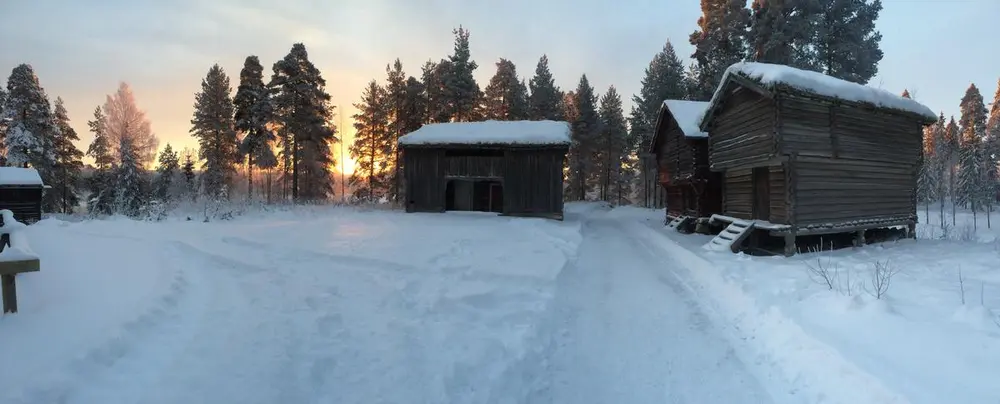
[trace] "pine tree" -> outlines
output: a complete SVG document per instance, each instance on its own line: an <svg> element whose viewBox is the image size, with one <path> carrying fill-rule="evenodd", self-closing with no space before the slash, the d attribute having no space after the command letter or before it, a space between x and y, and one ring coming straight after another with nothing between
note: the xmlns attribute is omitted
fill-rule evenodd
<svg viewBox="0 0 1000 404"><path fill-rule="evenodd" d="M628 184L622 181L623 157L629 151L628 142L628 130L623 110L622 101L615 87L611 86L601 98L600 103L601 138L600 147L600 173L601 200L612 201L617 205L621 204L622 195L628 193Z"/></svg>
<svg viewBox="0 0 1000 404"><path fill-rule="evenodd" d="M878 73L878 65L884 56L879 44L882 38L881 34L875 28L875 23L882 8L881 0L828 0L820 2L822 6L816 27L814 43L819 70L830 76L858 83L865 84Z"/></svg>
<svg viewBox="0 0 1000 404"><path fill-rule="evenodd" d="M263 68L257 56L248 56L240 73L240 83L233 101L235 130L243 135L238 152L247 158L247 198L252 200L253 184L253 168L259 166L257 157L262 153L264 148L270 148L270 143L276 141L276 136L268 126L271 120L271 104L270 95L263 81Z"/></svg>
<svg viewBox="0 0 1000 404"><path fill-rule="evenodd" d="M588 194L595 182L596 154L598 150L597 140L600 129L600 117L597 111L597 97L585 74L581 78L577 88L572 97L572 114L566 114L574 119L570 121L572 129L571 137L572 143L568 154L569 174L567 191L578 200L586 200Z"/></svg>
<svg viewBox="0 0 1000 404"><path fill-rule="evenodd" d="M154 185L154 197L161 201L168 204L173 200L172 190L174 186L174 181L180 169L180 163L178 154L173 149L169 143L168 143L159 155L156 181Z"/></svg>
<svg viewBox="0 0 1000 404"><path fill-rule="evenodd" d="M760 62L786 65L806 69L816 68L816 57L813 45L817 21L822 8L817 0L754 0L751 7L750 28L748 36L749 59Z"/></svg>
<svg viewBox="0 0 1000 404"><path fill-rule="evenodd" d="M69 123L68 113L61 98L57 98L55 103L54 118L58 131L58 135L54 140L56 159L56 174L52 183L52 192L45 198L50 200L50 206L57 206L62 213L72 213L75 206L79 205L79 199L77 187L83 165L82 160L83 152L78 149L74 142L79 140L79 136Z"/></svg>
<svg viewBox="0 0 1000 404"><path fill-rule="evenodd" d="M333 179L329 170L337 163L331 152L331 144L338 141L335 126L330 122L333 116L333 108L330 104L331 97L325 90L326 82L319 71L308 58L304 44L296 43L284 59L275 63L270 84L275 119L285 133L282 153L290 160L292 199L297 202L303 200L312 201L325 199L332 191Z"/></svg>
<svg viewBox="0 0 1000 404"><path fill-rule="evenodd" d="M961 200L960 196L958 167L961 162L961 131L953 115L945 129L945 142L942 143L947 147L948 165L947 169L948 175L948 185L949 189L948 193L952 208L952 226L956 225L957 217L956 209Z"/></svg>
<svg viewBox="0 0 1000 404"><path fill-rule="evenodd" d="M517 75L515 64L509 60L501 58L496 64L497 70L484 91L485 118L491 120L511 121L516 120L524 120L528 118L528 98L527 89Z"/></svg>
<svg viewBox="0 0 1000 404"><path fill-rule="evenodd" d="M114 213L138 218L145 203L145 196L143 190L142 168L138 160L137 154L131 143L131 137L125 136L120 138L118 164L115 171L115 186Z"/></svg>
<svg viewBox="0 0 1000 404"><path fill-rule="evenodd" d="M2 119L6 120L6 136L4 140L7 154L7 164L14 166L33 167L38 171L44 183L51 184L54 179L54 167L56 163L55 145L54 143L59 131L47 96L31 66L26 64L21 64L13 69L7 83L8 94L2 110L4 114ZM51 204L42 208L48 212L52 208Z"/></svg>
<svg viewBox="0 0 1000 404"><path fill-rule="evenodd" d="M226 189L231 186L235 171L234 165L240 160L238 150L239 142L236 135L234 119L234 104L229 95L231 91L230 80L221 67L217 64L212 66L201 84L201 91L197 93L190 133L199 141L199 158L203 163L202 187L206 196L211 200L217 201L226 198Z"/></svg>
<svg viewBox="0 0 1000 404"><path fill-rule="evenodd" d="M969 205L973 211L975 223L976 211L982 208L986 194L990 187L988 183L985 167L987 166L984 142L986 132L987 112L981 93L973 83L967 90L960 104L961 115L959 123L961 131L959 186L960 203Z"/></svg>
<svg viewBox="0 0 1000 404"><path fill-rule="evenodd" d="M471 121L477 120L477 105L481 97L480 89L473 75L478 66L476 62L471 60L469 41L469 31L460 26L452 32L455 36L454 53L448 57L450 65L446 75L444 81L451 120L456 122Z"/></svg>
<svg viewBox="0 0 1000 404"><path fill-rule="evenodd" d="M702 15L698 20L699 29L691 34L689 40L696 50L692 56L697 64L695 69L697 84L693 95L694 99L707 101L712 95L726 69L731 65L745 59L747 55L747 41L750 13L746 6L746 0L701 0Z"/></svg>
<svg viewBox="0 0 1000 404"><path fill-rule="evenodd" d="M633 104L638 106L638 114L633 114L631 118L632 134L636 136L638 143L629 151L643 157L652 137L655 123L664 99L683 99L688 98L684 68L671 43L668 41L660 52L656 54L645 71L645 75L641 82L640 94L633 96ZM640 170L641 180L638 185L643 197L643 206L656 206L655 200L663 199L655 180L656 166L648 155L640 160Z"/></svg>
<svg viewBox="0 0 1000 404"><path fill-rule="evenodd" d="M356 197L372 203L387 193L388 162L391 158L392 145L389 130L389 110L386 91L372 79L363 92L361 102L354 106L359 112L353 116L356 132L354 141L349 149L351 157L356 163L356 167L351 177L351 184Z"/></svg>
<svg viewBox="0 0 1000 404"><path fill-rule="evenodd" d="M191 197L193 202L197 198L196 185L196 179L197 175L195 169L196 151L189 149L185 149L182 153L183 163L181 170L183 174L183 178L185 183L185 193Z"/></svg>
<svg viewBox="0 0 1000 404"><path fill-rule="evenodd" d="M946 137L946 123L943 112L941 112L937 123L932 126L932 140L931 144L932 156L932 164L935 171L933 178L937 181L933 181L934 189L933 194L939 203L939 223L943 228L945 225L945 218L944 214L945 202L948 191L948 181L951 171L950 167L951 153Z"/></svg>
<svg viewBox="0 0 1000 404"><path fill-rule="evenodd" d="M88 212L93 215L113 213L114 193L114 177L113 166L116 159L112 154L112 149L109 138L105 130L105 119L101 107L96 107L94 113L94 119L88 122L89 129L94 135L94 139L88 148L86 154L94 159L96 169L90 180L91 197L88 202Z"/></svg>
<svg viewBox="0 0 1000 404"><path fill-rule="evenodd" d="M439 123L448 122L451 120L447 89L445 85L445 79L449 74L452 65L450 61L446 60L442 60L437 63L429 61L425 63L422 72L422 82L424 89L424 98L426 102L425 123Z"/></svg>
<svg viewBox="0 0 1000 404"><path fill-rule="evenodd" d="M146 117L145 112L139 108L130 86L126 83L122 82L115 94L107 96L103 109L104 118L104 130L108 137L111 150L111 155L117 157L122 155L118 149L122 143L121 139L127 137L133 154L141 167L152 164L155 159L159 141L152 131L150 122Z"/></svg>
<svg viewBox="0 0 1000 404"><path fill-rule="evenodd" d="M549 68L549 60L547 55L542 55L537 64L534 75L529 82L530 93L529 98L529 119L534 120L551 120L558 121L564 119L560 105L562 94L561 90L555 85L553 76Z"/></svg>

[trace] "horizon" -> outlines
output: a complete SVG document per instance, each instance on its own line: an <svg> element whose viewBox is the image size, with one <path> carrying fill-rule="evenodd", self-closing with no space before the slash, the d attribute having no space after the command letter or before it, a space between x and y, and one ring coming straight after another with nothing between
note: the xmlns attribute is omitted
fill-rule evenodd
<svg viewBox="0 0 1000 404"><path fill-rule="evenodd" d="M385 66L399 57L407 74L419 78L423 62L445 58L453 49L453 29L461 25L470 31L472 58L479 66L474 75L480 88L485 88L500 57L514 61L520 77L530 80L539 57L547 53L556 84L565 91L574 87L583 73L601 95L613 84L621 95L627 115L648 63L669 39L686 65L693 50L687 39L701 14L698 2L644 3L618 7L609 2L578 4L563 0L541 4L520 0L508 3L501 9L441 0L430 6L388 1L348 0L336 5L304 1L270 7L262 1L174 2L139 4L118 0L90 6L62 0L44 4L8 3L0 17L0 36L19 37L0 57L0 79L4 84L9 71L22 62L32 65L51 101L62 96L80 140L77 144L84 151L92 138L85 122L123 80L131 85L163 148L168 142L179 152L188 146L197 150L197 142L188 133L195 95L208 69L217 62L229 75L234 95L245 56L259 55L268 81L273 63L285 55L295 41L304 43L313 62L325 77L340 141L332 147L339 174L342 167L341 146L354 140L353 115L363 87L373 78L385 84ZM867 85L899 94L906 88L916 100L945 115L958 117L958 102L970 84L977 85L988 105L992 100L1000 75L1000 57L983 51L976 58L928 57L926 49L946 50L954 56L976 54L982 41L966 40L971 37L989 37L989 16L1000 12L1000 3L974 0L947 3L906 0L885 0L876 26L883 36L881 47L885 55L879 65L879 72ZM530 5L538 18L560 28L552 30L525 21L518 11ZM28 38L26 24L59 34ZM605 30L593 30L593 24L611 20ZM113 27L105 17L113 13L117 19ZM347 161L347 174L353 170L353 162ZM237 24L253 28L230 29Z"/></svg>

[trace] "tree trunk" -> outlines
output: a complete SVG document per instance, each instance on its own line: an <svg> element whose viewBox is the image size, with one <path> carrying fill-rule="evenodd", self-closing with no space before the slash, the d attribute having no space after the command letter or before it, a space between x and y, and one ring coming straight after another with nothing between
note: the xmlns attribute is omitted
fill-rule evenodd
<svg viewBox="0 0 1000 404"><path fill-rule="evenodd" d="M292 136L292 184L291 192L293 203L298 203L299 201L298 191L299 185L299 166L298 161L299 157L298 148L298 135L297 133Z"/></svg>
<svg viewBox="0 0 1000 404"><path fill-rule="evenodd" d="M247 163L248 187L248 193L247 197L248 201L252 201L253 179L253 159L252 152L248 152Z"/></svg>

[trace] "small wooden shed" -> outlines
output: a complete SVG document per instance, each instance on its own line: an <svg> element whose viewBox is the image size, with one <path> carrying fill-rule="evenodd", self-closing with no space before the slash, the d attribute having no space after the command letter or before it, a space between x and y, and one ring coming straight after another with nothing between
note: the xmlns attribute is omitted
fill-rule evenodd
<svg viewBox="0 0 1000 404"><path fill-rule="evenodd" d="M721 212L721 187L720 174L709 170L708 134L700 129L699 124L709 103L683 100L665 100L660 109L648 151L654 155L657 163L658 182L665 191L666 197L666 219L672 227L682 230L694 223L693 219L706 218Z"/></svg>
<svg viewBox="0 0 1000 404"><path fill-rule="evenodd" d="M482 211L514 216L531 216L563 219L563 167L570 143L570 125L561 121L486 121L429 124L400 138L399 145L402 151L407 212Z"/></svg>
<svg viewBox="0 0 1000 404"><path fill-rule="evenodd" d="M0 209L7 209L11 211L19 222L29 224L39 221L41 217L42 194L45 187L39 174L34 168L9 167L0 167Z"/></svg>
<svg viewBox="0 0 1000 404"><path fill-rule="evenodd" d="M764 229L773 236L784 236L785 255L794 254L796 236L855 232L863 242L864 230L895 226L907 226L911 236L917 219L916 192L918 165L922 155L922 131L924 126L936 122L937 117L930 109L914 100L871 87L834 78L820 73L771 64L744 62L728 67L699 127L709 133L709 157L711 169L723 175L723 212L714 218L731 225L712 242L717 246L735 248L751 228Z"/></svg>

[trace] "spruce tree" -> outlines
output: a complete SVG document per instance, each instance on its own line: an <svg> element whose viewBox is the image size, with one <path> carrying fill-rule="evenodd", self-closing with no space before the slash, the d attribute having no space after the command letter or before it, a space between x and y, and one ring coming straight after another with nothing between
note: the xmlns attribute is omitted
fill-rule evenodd
<svg viewBox="0 0 1000 404"><path fill-rule="evenodd" d="M985 197L990 187L986 170L986 153L984 145L987 117L987 112L981 93L973 83L967 90L961 101L960 108L961 112L959 124L961 133L959 184L960 203L969 206L973 211L975 223L976 211L984 207Z"/></svg>
<svg viewBox="0 0 1000 404"><path fill-rule="evenodd" d="M4 140L7 153L7 164L12 166L33 167L38 171L44 183L51 184L54 179L54 167L56 163L55 145L54 143L59 131L49 100L32 67L26 64L21 64L13 69L7 83L8 94L3 109L3 118L6 122L6 136ZM49 211L52 206L46 206L42 208Z"/></svg>
<svg viewBox="0 0 1000 404"><path fill-rule="evenodd" d="M471 60L469 37L469 31L461 26L453 31L455 36L454 53L448 57L450 65L444 80L451 121L459 122L476 120L478 103L481 98L480 89L473 75L478 66L476 62Z"/></svg>
<svg viewBox="0 0 1000 404"><path fill-rule="evenodd" d="M363 92L361 102L354 105L359 112L353 116L356 131L354 141L349 149L351 157L356 163L356 167L350 181L356 197L372 203L387 194L387 183L389 171L386 163L391 159L392 141L389 131L389 109L386 91L372 79Z"/></svg>
<svg viewBox="0 0 1000 404"><path fill-rule="evenodd" d="M936 180L933 184L934 188L933 193L939 204L939 222L942 227L945 226L945 202L948 191L948 181L951 171L950 167L951 153L946 138L946 121L942 111L939 116L938 122L933 125L932 156L933 167L935 171L933 175Z"/></svg>
<svg viewBox="0 0 1000 404"><path fill-rule="evenodd" d="M597 141L600 128L600 117L597 111L597 97L585 74L581 78L576 90L572 96L571 114L566 114L572 118L571 125L571 146L568 154L569 174L567 191L578 200L586 200L588 193L596 181L594 176L596 163Z"/></svg>
<svg viewBox="0 0 1000 404"><path fill-rule="evenodd" d="M45 198L50 200L49 205L57 208L61 213L72 213L75 206L79 205L79 193L77 186L83 166L82 160L83 152L78 149L74 142L79 140L79 136L69 123L68 113L61 98L57 98L55 103L54 118L58 131L58 135L54 140L56 159L56 167L54 181L48 185L52 185L51 193Z"/></svg>
<svg viewBox="0 0 1000 404"><path fill-rule="evenodd" d="M515 64L509 60L501 58L497 63L497 70L484 91L485 118L489 120L511 121L516 120L524 120L528 118L528 98L527 89L517 75Z"/></svg>
<svg viewBox="0 0 1000 404"><path fill-rule="evenodd" d="M337 163L331 152L331 144L338 141L335 126L330 122L333 116L333 108L330 104L330 96L325 90L326 82L320 72L309 59L305 46L297 42L286 57L274 64L272 78L270 84L275 119L285 133L282 153L290 160L291 172L291 191L294 202L324 200L333 192L333 179L329 170Z"/></svg>
<svg viewBox="0 0 1000 404"><path fill-rule="evenodd" d="M191 197L193 202L197 199L196 185L196 179L197 175L195 171L196 152L190 149L186 149L182 152L183 164L181 168L185 185L185 193Z"/></svg>
<svg viewBox="0 0 1000 404"><path fill-rule="evenodd" d="M529 84L530 91L529 100L529 119L534 120L551 120L558 121L564 119L560 105L562 94L561 90L555 85L553 76L549 68L549 60L547 55L542 55L537 64L534 76L530 79Z"/></svg>
<svg viewBox="0 0 1000 404"><path fill-rule="evenodd" d="M256 162L258 157L264 148L270 148L270 143L276 140L276 136L268 126L271 120L271 104L270 95L263 81L263 68L257 56L247 56L240 74L240 83L233 99L234 109L234 122L236 131L243 136L239 149L240 154L246 157L247 167L247 198L252 200L254 168L260 166Z"/></svg>
<svg viewBox="0 0 1000 404"><path fill-rule="evenodd" d="M813 45L817 21L821 7L818 0L800 0L796 1L778 0L753 0L751 9L750 26L748 37L749 59L760 62L786 65L806 69L814 69L816 65L816 57Z"/></svg>
<svg viewBox="0 0 1000 404"><path fill-rule="evenodd" d="M696 85L692 95L694 99L706 101L711 98L725 71L730 65L744 60L747 55L747 41L750 13L746 6L746 0L701 0L702 15L697 22L699 28L690 35L689 40L696 50L691 57L695 59Z"/></svg>
<svg viewBox="0 0 1000 404"><path fill-rule="evenodd" d="M953 115L949 121L945 131L945 144L947 148L949 158L947 171L948 173L948 185L949 189L948 193L952 208L952 226L957 224L957 215L956 210L957 206L961 201L959 185L959 177L958 168L961 162L961 131Z"/></svg>
<svg viewBox="0 0 1000 404"><path fill-rule="evenodd" d="M655 55L646 69L641 84L640 94L633 96L633 104L638 106L638 114L633 113L631 117L632 135L636 136L636 143L631 151L640 156L646 156L639 160L640 168L640 174L638 186L643 198L643 206L654 206L656 198L662 192L656 185L656 165L645 152L652 138L655 123L664 99L682 99L689 98L684 67L676 53L672 44L668 41L659 53Z"/></svg>
<svg viewBox="0 0 1000 404"><path fill-rule="evenodd" d="M629 152L628 141L628 130L623 110L622 100L615 87L611 86L605 94L601 97L599 114L601 123L600 149L600 179L601 199L607 201L614 201L614 205L620 205L624 195L628 194L629 185L623 179L624 155Z"/></svg>
<svg viewBox="0 0 1000 404"><path fill-rule="evenodd" d="M226 190L231 186L235 171L234 165L239 161L238 147L239 143L235 131L233 102L229 95L231 91L230 80L221 67L217 64L212 66L201 84L201 91L197 93L190 133L199 141L199 158L203 165L202 187L206 196L211 200L220 200L227 197Z"/></svg>
<svg viewBox="0 0 1000 404"><path fill-rule="evenodd" d="M820 2L822 8L816 25L814 45L819 70L830 76L858 83L865 84L878 73L878 65L884 56L879 44L882 38L881 33L876 30L875 23L882 8L881 0L829 0Z"/></svg>
<svg viewBox="0 0 1000 404"><path fill-rule="evenodd" d="M113 166L116 160L112 153L112 149L109 138L104 129L105 125L105 119L101 107L96 107L94 113L94 119L88 122L88 126L95 137L87 150L86 155L94 159L96 169L89 182L91 193L88 203L88 212L92 215L101 214L105 215L113 213L114 193L114 177Z"/></svg>
<svg viewBox="0 0 1000 404"><path fill-rule="evenodd" d="M156 180L153 188L155 197L162 202L169 204L173 199L172 190L174 186L174 181L180 169L180 163L178 154L168 143L159 155Z"/></svg>

